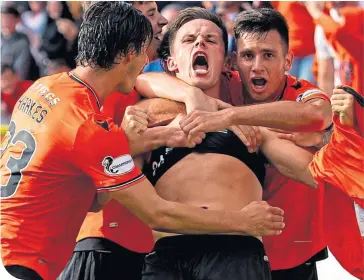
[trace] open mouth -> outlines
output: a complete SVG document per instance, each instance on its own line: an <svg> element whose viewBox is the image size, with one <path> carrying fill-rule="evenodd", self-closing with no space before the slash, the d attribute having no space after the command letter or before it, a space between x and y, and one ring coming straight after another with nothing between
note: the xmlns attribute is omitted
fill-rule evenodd
<svg viewBox="0 0 364 280"><path fill-rule="evenodd" d="M253 78L251 79L254 86L255 87L259 89L263 89L265 86L267 82L268 81L264 78Z"/></svg>
<svg viewBox="0 0 364 280"><path fill-rule="evenodd" d="M195 56L193 64L193 68L196 73L202 74L207 73L209 67L208 64L207 56L206 55L202 53L199 53Z"/></svg>
<svg viewBox="0 0 364 280"><path fill-rule="evenodd" d="M163 35L161 30L160 32L158 32L154 35L154 39L159 40L157 41L161 41L163 39Z"/></svg>

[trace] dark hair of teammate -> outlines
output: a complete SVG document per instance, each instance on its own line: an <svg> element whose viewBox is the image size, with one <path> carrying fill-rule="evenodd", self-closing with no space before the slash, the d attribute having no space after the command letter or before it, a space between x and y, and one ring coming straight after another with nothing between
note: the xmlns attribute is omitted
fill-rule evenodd
<svg viewBox="0 0 364 280"><path fill-rule="evenodd" d="M78 40L78 54L76 59L77 65L87 66L94 68L99 68L105 70L109 70L119 63L118 59L134 53L137 55L146 51L153 37L152 27L149 20L143 15L129 4L118 1L99 1L91 5L87 10L84 16L83 22L80 29Z"/></svg>
<svg viewBox="0 0 364 280"><path fill-rule="evenodd" d="M287 52L289 48L288 26L286 21L282 14L277 11L273 9L267 8L262 8L260 9L255 9L247 10L242 12L236 17L233 29L234 35L236 40L243 36L247 34L255 34L259 36L263 36L268 32L272 30L276 30L280 35L285 46L285 51Z"/></svg>

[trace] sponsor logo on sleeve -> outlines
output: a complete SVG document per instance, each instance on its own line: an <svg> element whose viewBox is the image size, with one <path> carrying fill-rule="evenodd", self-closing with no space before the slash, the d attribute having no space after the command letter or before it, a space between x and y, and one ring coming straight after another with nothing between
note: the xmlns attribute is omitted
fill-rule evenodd
<svg viewBox="0 0 364 280"><path fill-rule="evenodd" d="M305 99L313 95L322 94L324 95L324 92L320 91L322 90L316 89L310 89L299 95L296 99L297 102L300 102Z"/></svg>
<svg viewBox="0 0 364 280"><path fill-rule="evenodd" d="M296 98L296 102L301 102L302 100L302 98L303 94L301 94Z"/></svg>
<svg viewBox="0 0 364 280"><path fill-rule="evenodd" d="M110 156L105 157L102 162L102 166L104 166L104 172L109 175L116 176L122 175L131 172L134 168L135 167L134 162L131 156L132 155L123 155L116 158L114 158Z"/></svg>

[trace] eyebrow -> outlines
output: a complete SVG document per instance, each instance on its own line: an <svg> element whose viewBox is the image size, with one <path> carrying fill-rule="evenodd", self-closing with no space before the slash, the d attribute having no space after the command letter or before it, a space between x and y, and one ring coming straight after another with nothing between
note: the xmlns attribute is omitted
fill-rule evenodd
<svg viewBox="0 0 364 280"><path fill-rule="evenodd" d="M152 9L147 10L147 13L154 12L158 9L155 8L150 8Z"/></svg>
<svg viewBox="0 0 364 280"><path fill-rule="evenodd" d="M276 53L279 51L273 49L269 49L265 48L266 49L262 49L261 51L267 53L265 52ZM249 53L247 52L252 52L254 51L249 48L248 48L246 49L245 49L239 52L240 54Z"/></svg>
<svg viewBox="0 0 364 280"><path fill-rule="evenodd" d="M264 49L261 51L266 52L270 52L275 53L278 51L271 49Z"/></svg>
<svg viewBox="0 0 364 280"><path fill-rule="evenodd" d="M210 33L206 35L202 35L203 37L208 38L218 38L219 36L219 35L214 33ZM181 38L191 37L195 37L195 34L191 33L185 35Z"/></svg>
<svg viewBox="0 0 364 280"><path fill-rule="evenodd" d="M212 34L210 33L209 35L208 33L206 37L209 38L214 37L212 38L217 38L220 36L216 34Z"/></svg>

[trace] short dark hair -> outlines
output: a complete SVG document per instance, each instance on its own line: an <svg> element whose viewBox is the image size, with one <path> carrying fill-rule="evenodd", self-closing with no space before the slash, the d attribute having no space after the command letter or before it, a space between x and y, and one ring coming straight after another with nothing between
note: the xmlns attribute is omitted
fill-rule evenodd
<svg viewBox="0 0 364 280"><path fill-rule="evenodd" d="M176 35L179 29L185 24L193 20L200 19L204 19L212 22L218 26L221 30L224 44L225 56L228 52L228 33L226 28L220 16L210 12L204 8L196 7L189 8L183 9L173 22L169 25L168 32L164 36L159 48L157 52L158 56L162 61L164 69L168 72L166 65L166 61L171 54L170 50L171 50Z"/></svg>
<svg viewBox="0 0 364 280"><path fill-rule="evenodd" d="M14 17L19 18L20 16L20 15L17 9L11 6L3 6L1 9L1 14L13 15Z"/></svg>
<svg viewBox="0 0 364 280"><path fill-rule="evenodd" d="M289 32L287 23L285 19L282 14L275 10L270 8L261 8L259 9L253 9L244 11L238 14L238 16L236 17L233 29L235 39L237 40L241 37L246 33L252 33L261 36L266 33L272 30L276 30L280 35L283 41L286 46L286 52L289 48Z"/></svg>
<svg viewBox="0 0 364 280"><path fill-rule="evenodd" d="M110 70L118 63L116 59L124 57L129 54L134 53L138 55L146 50L150 43L153 37L153 31L150 21L138 11L129 4L118 1L99 1L92 4L85 13L83 22L80 29L78 40L78 54L76 60L77 64L94 68L98 68L106 70Z"/></svg>

